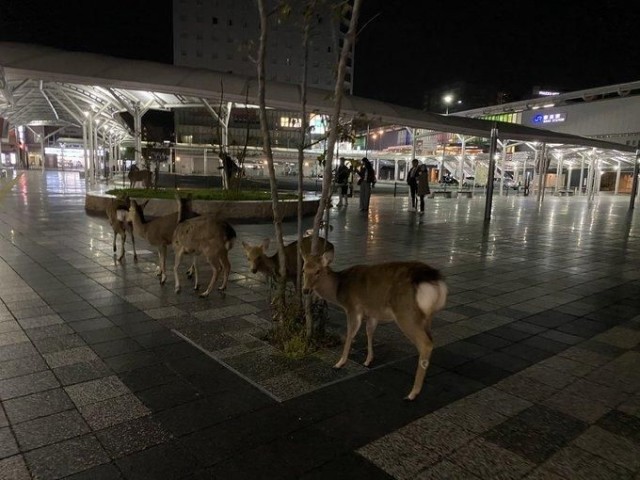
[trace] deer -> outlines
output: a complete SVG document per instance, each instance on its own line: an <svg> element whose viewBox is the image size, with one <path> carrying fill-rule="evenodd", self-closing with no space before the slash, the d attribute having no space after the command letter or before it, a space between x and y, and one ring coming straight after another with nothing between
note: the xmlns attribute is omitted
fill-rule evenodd
<svg viewBox="0 0 640 480"><path fill-rule="evenodd" d="M116 244L118 234L121 238L121 253L116 261L121 262L125 254L125 243L128 231L131 236L131 240L133 248L134 261L137 262L137 253L135 247L135 242L132 223L129 221L127 213L130 207L130 200L128 196L123 200L112 198L106 209L106 214L114 233L113 244L113 254L116 258L117 250ZM144 208L146 202L140 206Z"/></svg>
<svg viewBox="0 0 640 480"><path fill-rule="evenodd" d="M366 323L367 343L367 356L363 365L369 367L373 360L373 336L378 323L393 321L418 350L419 356L413 387L405 399L413 401L421 391L433 348L431 325L434 314L443 309L446 303L448 291L445 281L439 271L422 262L394 262L371 265L356 265L341 271L333 271L330 266L333 256L304 255L303 293L314 292L327 301L341 307L345 312L347 319L347 331L341 357L333 368L340 369L346 364L353 340L364 319Z"/></svg>
<svg viewBox="0 0 640 480"><path fill-rule="evenodd" d="M134 165L131 168L128 173L128 178L130 182L130 188L134 188L135 184L141 181L146 189L150 188L152 183L152 172L149 170L141 170Z"/></svg>
<svg viewBox="0 0 640 480"><path fill-rule="evenodd" d="M160 284L163 285L166 281L166 264L167 246L172 244L174 231L180 219L180 211L169 214L149 220L145 219L142 206L132 199L130 203L129 214L129 219L133 226L134 233L146 239L151 245L156 247L158 251L159 263L155 274L160 277ZM179 203L186 202L190 202L190 198L185 200L180 200Z"/></svg>
<svg viewBox="0 0 640 480"><path fill-rule="evenodd" d="M252 273L260 272L271 279L279 279L279 258L278 253L268 257L266 253L270 243L269 239L265 238L260 245L252 245L243 241L242 244ZM295 241L285 246L285 255L286 279L295 285L297 278L297 262L298 256L297 252L298 242ZM333 257L334 251L334 247L332 243L323 238L319 238L319 247L322 252L325 252ZM303 253L309 254L311 250L311 237L306 236L302 238L301 249Z"/></svg>
<svg viewBox="0 0 640 480"><path fill-rule="evenodd" d="M198 273L195 256L199 254L204 255L212 269L212 277L207 288L200 296L204 298L209 295L217 281L220 271L223 278L219 291L225 291L230 273L230 263L228 257L228 253L231 249L237 235L234 229L228 222L219 220L213 215L207 215L199 216L188 219L182 219L182 204L179 203L178 217L179 221L176 226L173 235L172 244L174 249L175 259L174 268L175 292L179 293L181 289L178 272L183 254L195 254L193 262L194 290L198 290Z"/></svg>

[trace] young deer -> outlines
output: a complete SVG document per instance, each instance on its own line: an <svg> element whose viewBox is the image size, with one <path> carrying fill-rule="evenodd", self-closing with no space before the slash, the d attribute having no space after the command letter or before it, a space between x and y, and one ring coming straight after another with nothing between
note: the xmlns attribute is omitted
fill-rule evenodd
<svg viewBox="0 0 640 480"><path fill-rule="evenodd" d="M266 252L269 246L270 241L267 237L260 245L251 245L246 242L242 242L252 273L261 272L269 278L277 279L279 275L279 258L278 253L267 257ZM297 240L285 246L285 256L286 274L287 280L295 284L297 277ZM333 257L334 252L334 248L333 244L323 238L319 238L319 247L322 252L326 252ZM311 249L311 237L303 237L301 247L303 254L309 254Z"/></svg>
<svg viewBox="0 0 640 480"><path fill-rule="evenodd" d="M173 245L175 256L174 270L175 286L175 292L180 293L180 286L178 270L183 254L203 254L207 260L213 271L211 280L206 290L199 296L204 297L208 296L217 281L221 269L223 276L223 280L219 290L226 290L230 269L230 264L228 258L228 251L232 248L236 233L232 226L228 222L217 220L213 215L206 215L185 220L178 223L173 234ZM194 284L194 290L198 290L198 273L194 256L193 266ZM179 209L179 219L181 211Z"/></svg>
<svg viewBox="0 0 640 480"><path fill-rule="evenodd" d="M417 262L396 262L373 265L357 265L341 271L334 271L329 266L332 257L322 256L304 256L304 290L306 294L312 290L326 300L343 308L347 316L347 331L342 356L333 368L341 368L346 363L352 342L364 318L366 323L368 353L364 365L369 366L373 359L373 335L378 322L394 321L405 335L414 343L419 353L419 359L413 387L406 399L413 400L421 391L433 347L431 324L433 315L445 306L448 291L445 282L438 271L423 263Z"/></svg>
<svg viewBox="0 0 640 480"><path fill-rule="evenodd" d="M128 219L127 213L130 207L130 199L127 197L123 200L113 198L106 208L106 213L114 234L113 243L113 253L115 258L117 251L116 243L118 234L121 238L121 254L117 257L117 261L121 262L125 254L125 242L128 231L131 236L131 240L133 248L134 260L137 263L137 253L135 247L135 242L132 223ZM146 203L140 206L144 208Z"/></svg>

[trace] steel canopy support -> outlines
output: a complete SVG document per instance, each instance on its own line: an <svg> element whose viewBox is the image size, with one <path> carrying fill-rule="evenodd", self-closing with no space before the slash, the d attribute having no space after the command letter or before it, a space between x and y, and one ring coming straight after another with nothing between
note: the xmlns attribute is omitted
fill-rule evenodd
<svg viewBox="0 0 640 480"><path fill-rule="evenodd" d="M459 191L463 189L464 171L464 163L466 151L466 138L463 134L461 137L461 153L459 161L458 172L458 189Z"/></svg>
<svg viewBox="0 0 640 480"><path fill-rule="evenodd" d="M621 162L617 160L616 174L615 191L615 195L618 195L619 191L620 178L621 174Z"/></svg>
<svg viewBox="0 0 640 480"><path fill-rule="evenodd" d="M638 189L638 178L640 167L640 149L636 151L636 158L635 158L633 174L631 195L630 202L629 210L633 210L635 206L635 200L637 195Z"/></svg>
<svg viewBox="0 0 640 480"><path fill-rule="evenodd" d="M582 191L584 180L584 155L580 154L581 161L580 168L579 187L578 185L579 190L579 194L582 195Z"/></svg>
<svg viewBox="0 0 640 480"><path fill-rule="evenodd" d="M492 208L493 186L495 174L495 159L498 137L498 129L495 123L491 130L489 156L489 164L486 191L485 211L484 218L485 222L490 221Z"/></svg>

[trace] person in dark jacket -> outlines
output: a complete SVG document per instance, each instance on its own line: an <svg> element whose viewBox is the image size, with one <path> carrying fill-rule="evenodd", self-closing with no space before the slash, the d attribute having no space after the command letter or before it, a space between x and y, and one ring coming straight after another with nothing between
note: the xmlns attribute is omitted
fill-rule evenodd
<svg viewBox="0 0 640 480"><path fill-rule="evenodd" d="M412 159L412 166L409 171L407 177L407 183L409 186L410 192L411 204L408 211L415 211L417 206L416 202L417 182L419 163L417 159Z"/></svg>
<svg viewBox="0 0 640 480"><path fill-rule="evenodd" d="M360 186L360 211L368 211L370 199L371 191L376 182L375 172L371 163L365 156L362 160L363 165L358 172L359 178L358 183Z"/></svg>
<svg viewBox="0 0 640 480"><path fill-rule="evenodd" d="M430 194L429 182L428 181L429 172L427 167L424 163L418 168L417 185L417 194L420 200L420 215L424 215L425 200L424 202L425 195Z"/></svg>
<svg viewBox="0 0 640 480"><path fill-rule="evenodd" d="M339 201L337 205L340 208L343 204L343 198L344 200L344 205L347 206L348 204L348 189L349 177L351 173L351 168L345 165L346 160L343 156L340 159L340 164L336 170L335 179L336 186L338 190Z"/></svg>

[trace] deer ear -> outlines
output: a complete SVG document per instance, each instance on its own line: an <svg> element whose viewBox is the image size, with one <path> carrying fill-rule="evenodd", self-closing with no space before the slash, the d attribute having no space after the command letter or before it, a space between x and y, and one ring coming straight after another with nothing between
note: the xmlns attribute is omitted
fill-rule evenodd
<svg viewBox="0 0 640 480"><path fill-rule="evenodd" d="M262 240L261 246L264 251L267 251L270 243L270 239L268 238L266 238Z"/></svg>
<svg viewBox="0 0 640 480"><path fill-rule="evenodd" d="M139 205L143 210L149 202L150 201L148 198L147 200L140 204Z"/></svg>
<svg viewBox="0 0 640 480"><path fill-rule="evenodd" d="M332 251L327 251L325 252L324 252L321 258L322 262L322 266L325 267L329 265L332 262L334 258L334 252Z"/></svg>

